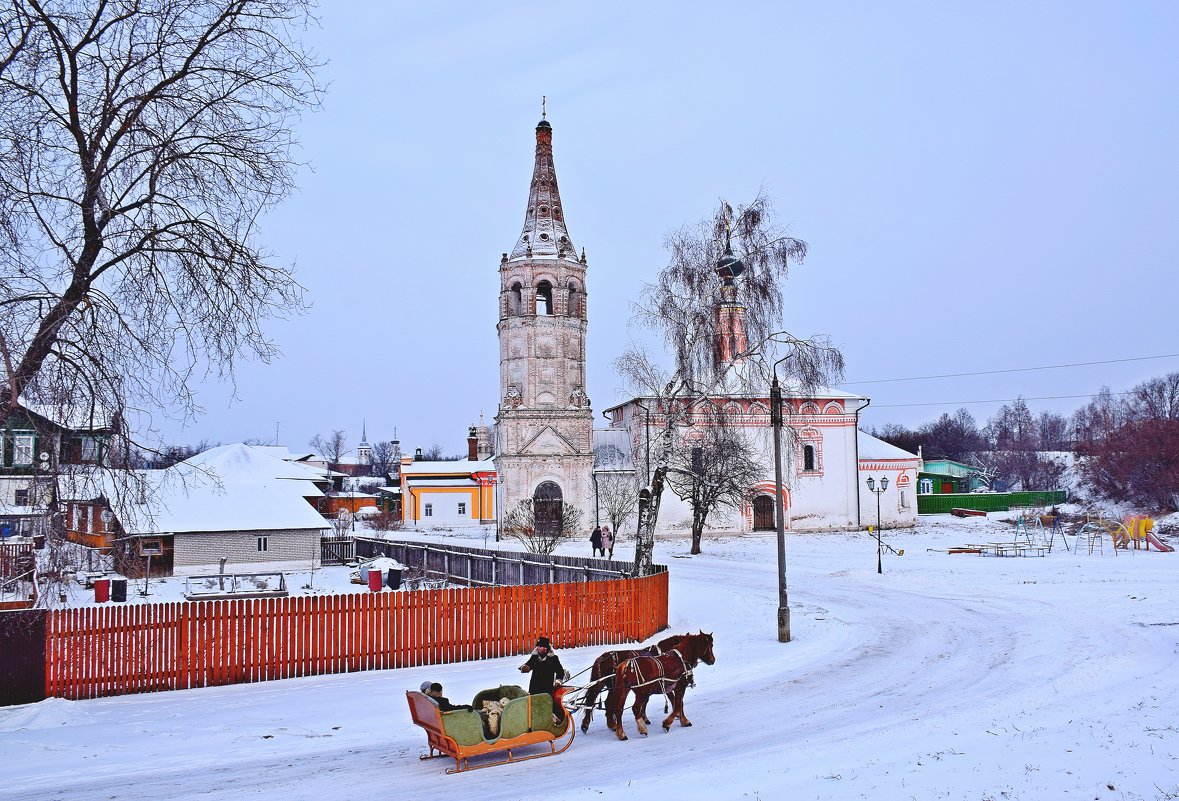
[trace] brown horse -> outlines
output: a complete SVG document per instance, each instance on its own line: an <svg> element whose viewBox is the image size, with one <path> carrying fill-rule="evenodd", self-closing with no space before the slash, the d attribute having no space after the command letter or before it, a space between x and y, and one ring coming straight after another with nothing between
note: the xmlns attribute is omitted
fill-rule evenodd
<svg viewBox="0 0 1179 801"><path fill-rule="evenodd" d="M612 688L617 667L631 658L643 655L656 656L666 652L690 635L682 634L665 638L653 645L643 649L610 651L602 654L595 661L591 670L590 681L586 688L585 695L581 703L584 708L581 730L586 734L593 716L593 712L599 694Z"/></svg>
<svg viewBox="0 0 1179 801"><path fill-rule="evenodd" d="M628 739L622 726L622 715L629 691L635 692L634 714L640 734L647 736L645 705L650 695L661 692L667 696L672 705L671 713L662 723L664 731L669 731L673 721L678 717L682 726L692 726L684 712L684 695L695 667L702 661L710 665L715 663L712 634L702 632L688 636L668 652L657 656L636 656L619 665L616 670L614 685L609 692L606 703L607 724L620 740Z"/></svg>

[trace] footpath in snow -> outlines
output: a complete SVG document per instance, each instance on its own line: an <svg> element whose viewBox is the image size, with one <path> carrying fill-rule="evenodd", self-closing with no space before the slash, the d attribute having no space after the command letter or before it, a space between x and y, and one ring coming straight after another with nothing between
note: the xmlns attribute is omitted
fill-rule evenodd
<svg viewBox="0 0 1179 801"><path fill-rule="evenodd" d="M692 799L956 799L1006 801L1179 798L1179 555L1105 549L1104 555L1055 550L1045 557L1005 558L943 553L951 545L1010 537L1011 528L990 519L922 518L918 529L885 533L903 557L886 553L883 576L876 573L876 541L865 534L788 534L788 575L794 642L776 642L775 539L761 534L704 541L705 554L688 558L686 541L660 541L655 556L671 566L671 629L713 631L717 664L699 667L685 707L695 726L639 737L627 712L628 742L617 742L599 717L564 755L447 777L447 760L421 761L426 735L410 722L404 692L426 679L441 681L452 701L468 700L484 687L520 682L522 657L78 702L57 700L0 709L0 799L322 799L356 797L510 799L669 798ZM589 666L602 647L560 650L563 662L575 672Z"/></svg>

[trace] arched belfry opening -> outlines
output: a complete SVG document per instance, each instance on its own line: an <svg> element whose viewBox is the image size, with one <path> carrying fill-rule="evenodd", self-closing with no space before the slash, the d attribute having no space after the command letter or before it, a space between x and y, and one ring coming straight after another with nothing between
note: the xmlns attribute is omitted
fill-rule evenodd
<svg viewBox="0 0 1179 801"><path fill-rule="evenodd" d="M542 280L537 284L536 291L536 310L535 312L537 316L545 316L552 315L554 311L553 306L553 291L552 284L546 280Z"/></svg>

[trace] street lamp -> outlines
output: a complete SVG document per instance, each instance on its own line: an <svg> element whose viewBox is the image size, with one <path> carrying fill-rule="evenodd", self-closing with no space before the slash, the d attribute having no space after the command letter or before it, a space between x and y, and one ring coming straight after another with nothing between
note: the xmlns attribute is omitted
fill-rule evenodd
<svg viewBox="0 0 1179 801"><path fill-rule="evenodd" d="M784 507L781 450L781 430L783 422L781 389L776 372L778 364L790 357L785 357L773 364L773 378L770 391L771 419L773 434L775 473L775 517L777 540L778 584L778 642L789 642L791 638L785 564Z"/></svg>
<svg viewBox="0 0 1179 801"><path fill-rule="evenodd" d="M882 574L882 545L880 529L881 520L880 505L880 497L886 491L889 482L887 477L882 477L879 483L879 488L876 487L876 483L870 475L866 481L869 490L873 492L877 498L877 521L876 532L878 547L878 574Z"/></svg>

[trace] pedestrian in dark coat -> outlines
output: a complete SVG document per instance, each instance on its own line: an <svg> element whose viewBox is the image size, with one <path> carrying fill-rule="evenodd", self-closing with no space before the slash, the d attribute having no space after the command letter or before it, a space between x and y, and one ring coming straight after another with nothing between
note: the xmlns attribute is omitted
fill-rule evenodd
<svg viewBox="0 0 1179 801"><path fill-rule="evenodd" d="M593 556L598 556L600 551L602 556L606 553L603 548L602 529L596 526L591 533L590 540L593 551Z"/></svg>
<svg viewBox="0 0 1179 801"><path fill-rule="evenodd" d="M559 683L568 679L570 674L562 665L558 657L552 652L548 638L543 636L537 639L536 645L527 662L519 667L521 672L531 673L529 684L529 694L546 694L553 698L553 712L554 724L564 719L564 712L554 695L554 690Z"/></svg>

